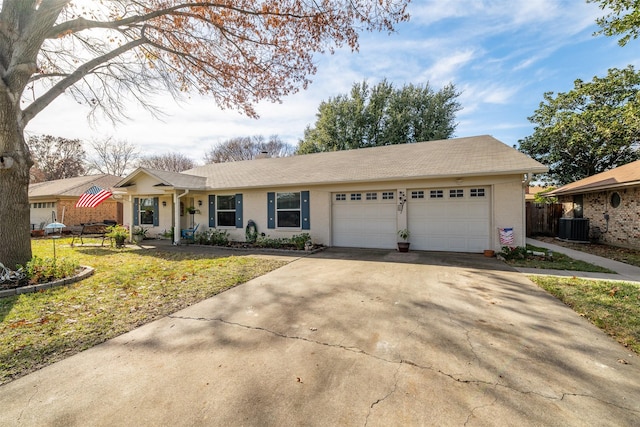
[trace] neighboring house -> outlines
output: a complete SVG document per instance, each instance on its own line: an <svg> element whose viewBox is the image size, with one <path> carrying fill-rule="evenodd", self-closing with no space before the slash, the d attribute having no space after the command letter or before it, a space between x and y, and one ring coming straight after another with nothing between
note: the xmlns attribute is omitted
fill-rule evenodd
<svg viewBox="0 0 640 427"><path fill-rule="evenodd" d="M568 184L550 192L549 195L558 197L563 206L565 218L589 219L589 237L611 245L640 249L640 161L636 161L599 174Z"/></svg>
<svg viewBox="0 0 640 427"><path fill-rule="evenodd" d="M123 216L123 204L112 197L106 200L94 208L76 208L75 205L82 194L91 187L95 185L108 190L121 180L121 177L105 174L98 174L43 182L30 184L28 193L30 206L30 220L33 229L41 229L42 226L57 220L68 226L79 225L83 223L100 222L107 220L114 220L122 224Z"/></svg>
<svg viewBox="0 0 640 427"><path fill-rule="evenodd" d="M233 240L244 241L247 222L252 219L260 232L274 238L309 233L315 243L339 247L396 248L398 230L409 228L411 249L440 251L481 252L486 249L499 249L498 228L514 228L516 245L525 245L524 190L533 174L547 172L546 167L490 136L473 137L276 158L210 164L179 173L174 173L138 168L115 186L114 191L124 194L124 222L150 228L149 235L160 234L172 228L183 229L197 223L200 230L211 228L227 230ZM190 206L199 210L193 216L185 212ZM175 233L175 240L179 241L180 233Z"/></svg>
<svg viewBox="0 0 640 427"><path fill-rule="evenodd" d="M538 186L527 186L525 189L525 201L528 202L534 202L535 200L535 195L540 192L546 190L546 187Z"/></svg>

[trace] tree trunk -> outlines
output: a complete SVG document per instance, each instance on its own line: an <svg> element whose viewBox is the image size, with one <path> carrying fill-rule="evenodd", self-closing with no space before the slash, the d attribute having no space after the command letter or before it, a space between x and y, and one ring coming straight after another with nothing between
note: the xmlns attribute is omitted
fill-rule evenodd
<svg viewBox="0 0 640 427"><path fill-rule="evenodd" d="M32 162L24 139L23 128L19 119L20 112L17 108L16 102L11 101L17 96L7 91L0 91L0 262L9 268L14 269L18 264L23 265L32 258L30 234L30 208L28 198L29 172Z"/></svg>

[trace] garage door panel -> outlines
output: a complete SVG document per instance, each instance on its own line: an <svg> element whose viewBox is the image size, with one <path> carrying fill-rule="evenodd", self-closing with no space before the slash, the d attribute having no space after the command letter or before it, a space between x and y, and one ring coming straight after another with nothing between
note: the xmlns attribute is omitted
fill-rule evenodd
<svg viewBox="0 0 640 427"><path fill-rule="evenodd" d="M350 200L340 201L335 201L335 195L333 196L332 217L332 245L342 247L387 248L396 248L396 215L395 200L382 200L380 191L378 191L378 200L366 200L354 201Z"/></svg>
<svg viewBox="0 0 640 427"><path fill-rule="evenodd" d="M444 189L444 197L440 198L409 199L407 208L408 220L408 226L411 233L411 247L420 250L454 251L459 252L480 252L489 247L490 235L490 204L489 189L485 188L484 197L470 197L470 188L463 188L463 197L449 197L449 189ZM430 191L426 189L424 194L429 195Z"/></svg>

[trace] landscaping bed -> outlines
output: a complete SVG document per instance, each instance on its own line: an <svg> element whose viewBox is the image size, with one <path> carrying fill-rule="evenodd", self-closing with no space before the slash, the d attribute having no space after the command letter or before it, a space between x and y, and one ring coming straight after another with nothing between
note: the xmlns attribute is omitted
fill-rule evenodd
<svg viewBox="0 0 640 427"><path fill-rule="evenodd" d="M585 262L580 260L576 260L564 254L549 251L545 249L531 245L527 245L526 248L509 248L505 249L498 255L504 258L508 264L517 267L562 270L590 272L616 273L608 269ZM551 253L551 256L546 255Z"/></svg>

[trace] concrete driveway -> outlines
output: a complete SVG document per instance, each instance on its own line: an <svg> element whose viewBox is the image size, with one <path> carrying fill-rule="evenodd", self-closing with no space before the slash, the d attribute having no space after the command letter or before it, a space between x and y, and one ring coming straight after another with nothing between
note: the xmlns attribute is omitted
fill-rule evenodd
<svg viewBox="0 0 640 427"><path fill-rule="evenodd" d="M159 426L225 425L264 426L315 425L375 426L406 425L470 426L517 425L600 425L631 426L640 423L640 360L568 308L495 259L472 255L334 249L297 260L282 268L215 297L8 384L0 388L0 426L148 425Z"/></svg>

